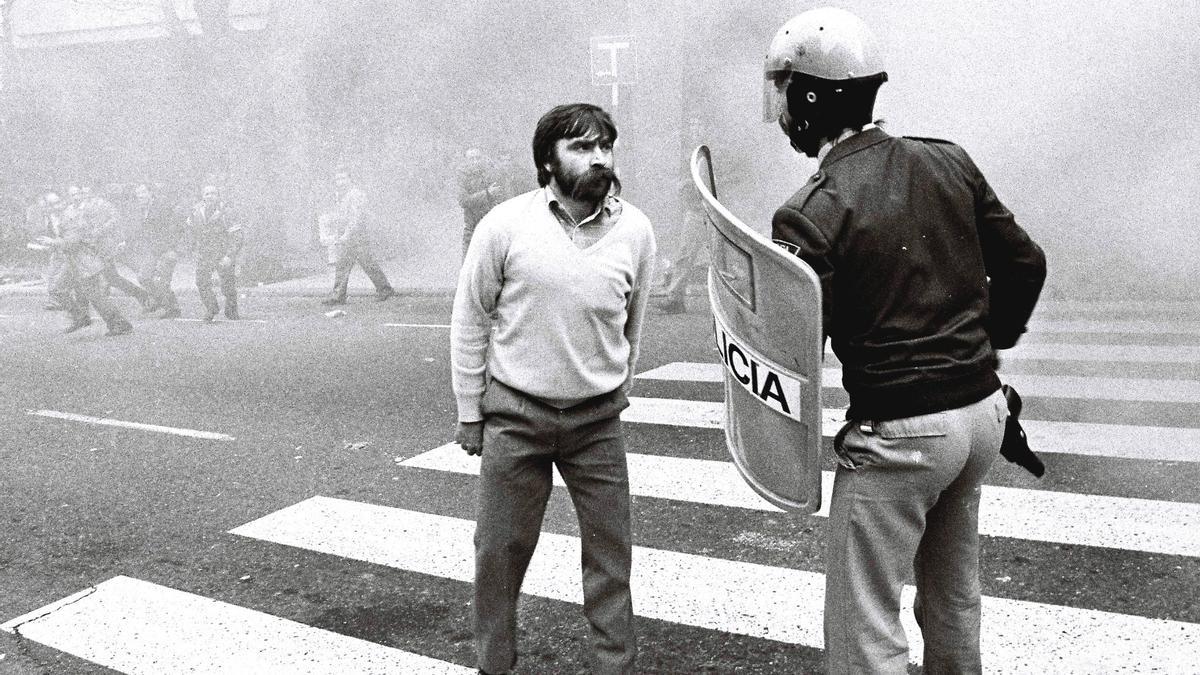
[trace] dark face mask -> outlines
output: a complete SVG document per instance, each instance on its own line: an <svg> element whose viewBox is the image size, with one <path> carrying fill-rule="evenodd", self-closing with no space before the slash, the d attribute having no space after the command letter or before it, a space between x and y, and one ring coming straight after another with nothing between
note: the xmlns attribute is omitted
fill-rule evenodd
<svg viewBox="0 0 1200 675"><path fill-rule="evenodd" d="M820 140L806 121L795 122L786 111L779 119L779 124L784 133L788 136L791 147L797 152L814 159L818 156Z"/></svg>

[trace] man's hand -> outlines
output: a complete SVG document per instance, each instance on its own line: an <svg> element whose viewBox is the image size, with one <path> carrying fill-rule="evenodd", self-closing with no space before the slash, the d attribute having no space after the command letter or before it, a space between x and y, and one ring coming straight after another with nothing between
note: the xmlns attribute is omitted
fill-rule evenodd
<svg viewBox="0 0 1200 675"><path fill-rule="evenodd" d="M477 422L459 422L457 428L455 436L455 442L459 444L469 455L482 455L483 429L484 424L481 420Z"/></svg>
<svg viewBox="0 0 1200 675"><path fill-rule="evenodd" d="M218 263L218 266L222 269L228 269L232 267L233 263L232 257L227 255L227 256L222 257Z"/></svg>

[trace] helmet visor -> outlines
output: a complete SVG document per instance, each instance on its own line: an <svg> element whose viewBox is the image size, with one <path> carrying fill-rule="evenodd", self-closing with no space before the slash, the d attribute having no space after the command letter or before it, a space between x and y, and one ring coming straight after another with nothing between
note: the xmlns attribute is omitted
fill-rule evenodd
<svg viewBox="0 0 1200 675"><path fill-rule="evenodd" d="M787 91L793 74L789 71L777 70L767 72L764 79L763 98L763 122L776 123L787 108Z"/></svg>

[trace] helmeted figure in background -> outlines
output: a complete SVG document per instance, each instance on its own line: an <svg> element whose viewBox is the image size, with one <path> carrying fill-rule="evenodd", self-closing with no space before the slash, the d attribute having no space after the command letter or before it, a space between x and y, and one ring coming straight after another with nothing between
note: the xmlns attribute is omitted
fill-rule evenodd
<svg viewBox="0 0 1200 675"><path fill-rule="evenodd" d="M338 201L335 213L323 215L320 220L322 242L329 252L329 259L334 263L334 286L332 294L321 303L327 305L345 304L347 300L349 277L354 265L358 264L368 276L376 290L376 301L384 301L396 294L373 253L369 229L371 217L365 192L352 182L350 175L344 168L337 168L333 180Z"/></svg>
<svg viewBox="0 0 1200 675"><path fill-rule="evenodd" d="M470 148L464 154L464 161L458 172L458 201L463 210L464 226L462 241L462 252L464 259L477 224L493 207L512 196L511 177L505 174L503 168L496 164L478 148Z"/></svg>
<svg viewBox="0 0 1200 675"><path fill-rule="evenodd" d="M226 302L224 310L226 318L236 321L239 317L236 278L236 260L243 244L243 226L233 218L216 185L205 185L202 190L202 200L195 205L187 222L187 229L193 243L196 257L195 282L205 309L204 320L211 322L220 309L212 287L212 277L214 273L219 277L221 290Z"/></svg>
<svg viewBox="0 0 1200 675"><path fill-rule="evenodd" d="M996 350L1014 347L1036 304L1046 272L1044 255L1001 203L964 149L944 140L892 137L871 122L877 89L887 78L872 34L856 16L827 7L802 13L779 29L766 58L765 120L779 124L796 150L820 161L820 171L775 213L771 234L791 247L817 274L822 284L823 328L843 366L843 383L850 400L846 423L833 441L838 464L830 507L824 623L826 655L829 673L905 673L910 657L899 614L901 588L913 576L917 588L916 617L924 638L925 673L977 673L981 671L978 519L981 484L1000 448L1008 412L997 374Z"/></svg>
<svg viewBox="0 0 1200 675"><path fill-rule="evenodd" d="M71 321L65 332L70 333L90 325L89 304L94 307L106 323L108 336L124 335L132 332L132 326L108 296L108 288L104 273L107 262L98 252L103 233L97 226L97 219L93 218L81 207L87 195L77 190L68 200L57 220L52 222L56 232L38 237L37 242L54 250L51 266L53 273L49 281L51 294L56 303L66 308Z"/></svg>
<svg viewBox="0 0 1200 675"><path fill-rule="evenodd" d="M142 250L142 258L138 273L139 282L150 295L152 307L163 311L161 318L168 319L180 317L181 313L172 285L173 274L178 261L179 250L183 245L184 232L172 206L153 192L149 184L143 183L136 186L134 220L137 225L135 236Z"/></svg>

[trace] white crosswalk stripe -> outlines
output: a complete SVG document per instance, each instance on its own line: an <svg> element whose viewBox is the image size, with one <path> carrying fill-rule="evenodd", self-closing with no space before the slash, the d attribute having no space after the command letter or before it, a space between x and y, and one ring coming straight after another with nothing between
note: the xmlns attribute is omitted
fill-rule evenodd
<svg viewBox="0 0 1200 675"><path fill-rule="evenodd" d="M1039 452L1161 461L1200 462L1200 429L1024 420L1022 424ZM709 429L723 429L725 412L723 403L674 399L630 397L630 407L622 413L622 419L629 422ZM825 408L822 414L822 434L832 439L844 422L846 409Z"/></svg>
<svg viewBox="0 0 1200 675"><path fill-rule="evenodd" d="M1184 335L1200 335L1200 321L1154 321L1141 319L1123 320L1055 319L1036 319L1030 323L1029 329L1032 334L1077 334L1081 333L1100 334Z"/></svg>
<svg viewBox="0 0 1200 675"><path fill-rule="evenodd" d="M637 615L664 621L818 648L822 646L821 620L825 576L818 573L635 546L632 585ZM983 636L984 664L991 670L1013 672L1118 672L1143 666L1146 654L1155 653L1155 666L1167 672L1186 672L1200 646L1200 625L985 596L982 621L989 627ZM325 497L314 497L232 530L233 534L425 574L468 582L473 577L473 521ZM573 603L582 603L578 576L579 540L575 537L543 532L522 589L525 593ZM903 614L915 663L921 653L920 632L911 618L912 588L906 589ZM1166 642L1179 647L1164 651Z"/></svg>
<svg viewBox="0 0 1200 675"><path fill-rule="evenodd" d="M6 623L0 628L59 650L124 673L158 675L165 672L226 674L335 675L358 673L473 673L473 669L422 656L128 577L120 576Z"/></svg>
<svg viewBox="0 0 1200 675"><path fill-rule="evenodd" d="M980 534L1040 541L1200 557L1200 505L992 486L984 486L980 512ZM779 510L761 498L741 480L731 462L628 453L630 489L634 495L705 504L771 511ZM448 444L403 462L405 466L472 475L479 474L480 458L469 456L455 444ZM817 515L827 516L834 475L823 471L822 508ZM555 484L564 484L555 471Z"/></svg>
<svg viewBox="0 0 1200 675"><path fill-rule="evenodd" d="M1200 364L1200 346L1157 346L1113 344L1047 343L1020 343L1015 347L1002 353L1003 362L1027 360L1058 361L1086 361L1101 362ZM831 347L826 343L825 356L832 361L836 360Z"/></svg>
<svg viewBox="0 0 1200 675"><path fill-rule="evenodd" d="M1045 397L1075 399L1173 403L1200 403L1200 381L1181 379L1153 379L1031 375L1022 373L1001 373L1001 379L1019 389L1023 397ZM673 363L636 375L639 379L718 383L723 381L722 365L709 363ZM822 386L829 388L839 388L842 380L842 369L825 367L822 371Z"/></svg>

